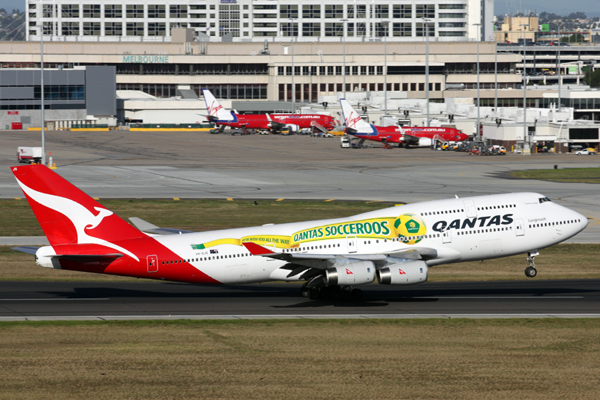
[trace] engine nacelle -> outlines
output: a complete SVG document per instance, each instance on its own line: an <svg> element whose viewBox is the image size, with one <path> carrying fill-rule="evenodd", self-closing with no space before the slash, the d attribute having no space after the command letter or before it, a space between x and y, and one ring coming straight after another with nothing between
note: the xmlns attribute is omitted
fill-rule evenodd
<svg viewBox="0 0 600 400"><path fill-rule="evenodd" d="M300 129L299 125L293 124L287 124L285 127L289 129L290 132L298 133L300 130Z"/></svg>
<svg viewBox="0 0 600 400"><path fill-rule="evenodd" d="M433 145L433 141L431 138L421 137L419 140L418 146L421 147L430 147Z"/></svg>
<svg viewBox="0 0 600 400"><path fill-rule="evenodd" d="M375 279L376 269L372 261L361 261L335 267L329 268L325 270L325 281L327 286L338 285L356 285L372 283Z"/></svg>
<svg viewBox="0 0 600 400"><path fill-rule="evenodd" d="M423 261L412 261L407 263L392 264L377 271L377 279L379 284L387 284L398 285L422 283L428 280L428 265Z"/></svg>

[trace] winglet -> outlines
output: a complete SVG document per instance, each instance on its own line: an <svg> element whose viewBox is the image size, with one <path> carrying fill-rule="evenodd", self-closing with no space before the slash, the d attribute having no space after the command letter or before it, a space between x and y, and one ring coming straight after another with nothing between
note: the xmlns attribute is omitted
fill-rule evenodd
<svg viewBox="0 0 600 400"><path fill-rule="evenodd" d="M258 256L274 254L276 253L264 247L252 242L244 242L243 244L246 248L252 255Z"/></svg>

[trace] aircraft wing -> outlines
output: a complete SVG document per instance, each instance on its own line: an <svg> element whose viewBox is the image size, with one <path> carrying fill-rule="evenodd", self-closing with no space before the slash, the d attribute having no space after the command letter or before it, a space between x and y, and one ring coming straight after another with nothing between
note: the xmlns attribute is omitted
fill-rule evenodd
<svg viewBox="0 0 600 400"><path fill-rule="evenodd" d="M269 114L266 114L267 119L272 129L279 130L281 130L285 128L286 126L286 124L276 121L273 120Z"/></svg>
<svg viewBox="0 0 600 400"><path fill-rule="evenodd" d="M242 243L253 256L261 256L285 261L289 264L284 265L281 269L286 269L291 271L287 277L291 277L307 271L311 269L323 270L338 264L353 262L352 260L365 261L372 261L377 269L382 268L389 264L394 264L419 260L424 261L438 257L437 250L430 248L418 247L391 253L383 254L343 254L345 255L323 254L289 253L276 252L252 242Z"/></svg>
<svg viewBox="0 0 600 400"><path fill-rule="evenodd" d="M194 231L180 230L182 229L163 228L159 227L140 218L136 217L132 217L128 219L134 224L134 226L143 232L147 232L153 234L163 235L176 234L191 233Z"/></svg>
<svg viewBox="0 0 600 400"><path fill-rule="evenodd" d="M405 133L403 136L403 140L408 143L419 143L420 139L419 137L408 134Z"/></svg>

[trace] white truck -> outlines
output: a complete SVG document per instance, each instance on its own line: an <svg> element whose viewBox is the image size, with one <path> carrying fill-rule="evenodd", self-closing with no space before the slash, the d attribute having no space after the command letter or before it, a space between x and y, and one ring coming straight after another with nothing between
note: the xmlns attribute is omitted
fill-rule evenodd
<svg viewBox="0 0 600 400"><path fill-rule="evenodd" d="M17 159L19 163L26 163L37 164L41 163L42 159L42 147L18 147L17 154Z"/></svg>

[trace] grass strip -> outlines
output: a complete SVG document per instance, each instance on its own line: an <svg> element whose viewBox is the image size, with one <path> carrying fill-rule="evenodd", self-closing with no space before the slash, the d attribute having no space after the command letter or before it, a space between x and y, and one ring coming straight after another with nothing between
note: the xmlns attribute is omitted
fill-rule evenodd
<svg viewBox="0 0 600 400"><path fill-rule="evenodd" d="M209 398L247 399L281 398L290 399L353 399L362 398L385 399L495 399L518 398L537 399L560 398L595 399L600 382L600 320L568 319L466 320L432 320L204 321L32 322L0 323L0 372L4 378L0 383L0 398L21 399L59 399L82 398L105 399L186 399Z"/></svg>
<svg viewBox="0 0 600 400"><path fill-rule="evenodd" d="M523 179L531 179L561 182L584 183L591 183L596 184L600 183L600 168L569 168L565 169L530 170L518 171L509 172L512 177Z"/></svg>

